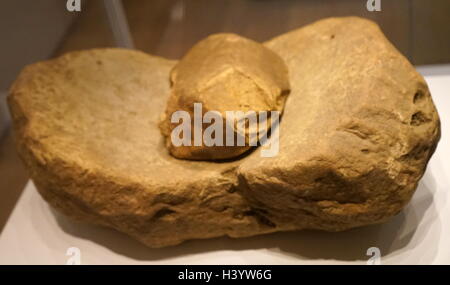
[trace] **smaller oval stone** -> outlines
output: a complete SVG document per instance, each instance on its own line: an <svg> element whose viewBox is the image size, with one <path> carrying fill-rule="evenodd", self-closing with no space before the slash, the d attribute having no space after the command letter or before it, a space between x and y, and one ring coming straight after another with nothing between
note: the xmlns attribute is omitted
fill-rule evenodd
<svg viewBox="0 0 450 285"><path fill-rule="evenodd" d="M226 143L226 112L254 112L257 116L262 112L277 111L282 112L285 100L290 91L287 65L278 55L258 42L233 34L215 34L201 41L192 48L172 70L170 75L171 85L171 94L160 126L162 133L166 139L166 145L171 155L177 158L195 160L208 160L227 159L237 157L250 149L249 139L258 129L253 126L245 130L245 146L230 145ZM209 111L214 111L223 119L223 146L207 146L203 140L200 145L194 143L194 107L196 103L201 103L201 117ZM189 113L191 126L190 145L175 146L171 138L171 132L180 124L171 122L172 116L176 111L185 111ZM209 123L201 123L202 135ZM234 130L236 138L238 133Z"/></svg>

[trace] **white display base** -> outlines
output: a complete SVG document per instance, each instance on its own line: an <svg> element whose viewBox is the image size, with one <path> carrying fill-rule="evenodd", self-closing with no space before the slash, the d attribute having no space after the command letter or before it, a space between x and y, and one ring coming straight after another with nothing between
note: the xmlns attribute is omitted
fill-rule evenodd
<svg viewBox="0 0 450 285"><path fill-rule="evenodd" d="M110 229L74 223L51 210L39 195L31 181L26 187L0 237L0 264L66 264L70 256L65 255L69 247L78 247L81 255L81 264L365 264L370 257L365 254L370 247L378 247L381 252L381 264L450 264L450 127L450 76L434 75L426 77L442 120L442 139L414 196L412 201L402 212L386 224L371 226L340 233L330 233L306 231L272 234L242 239L218 238L219 239L189 241L178 246L160 249L149 249L125 235Z"/></svg>

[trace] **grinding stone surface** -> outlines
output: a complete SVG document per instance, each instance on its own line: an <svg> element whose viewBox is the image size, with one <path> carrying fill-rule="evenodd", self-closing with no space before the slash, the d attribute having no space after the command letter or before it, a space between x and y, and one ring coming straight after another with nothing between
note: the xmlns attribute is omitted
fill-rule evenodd
<svg viewBox="0 0 450 285"><path fill-rule="evenodd" d="M289 69L291 88L280 126L280 153L272 158L261 158L258 149L240 160L221 163L177 160L168 154L157 124L170 92L169 73L176 62L134 51L117 49L100 49L71 53L56 59L31 65L24 69L12 87L8 98L16 134L18 149L41 195L55 208L76 220L108 226L126 233L151 247L175 245L185 240L223 236L242 237L278 231L309 229L336 231L383 222L399 212L409 202L440 137L439 118L424 80L411 65L387 40L374 23L358 17L326 19L280 36L264 44L284 59Z"/></svg>

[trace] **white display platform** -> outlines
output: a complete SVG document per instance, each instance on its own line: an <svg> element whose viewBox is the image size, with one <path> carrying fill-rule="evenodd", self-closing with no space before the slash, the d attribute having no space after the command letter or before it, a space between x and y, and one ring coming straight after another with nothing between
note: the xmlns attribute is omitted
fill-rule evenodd
<svg viewBox="0 0 450 285"><path fill-rule="evenodd" d="M221 238L208 240L189 241L178 246L161 249L149 249L123 234L110 229L75 223L70 221L51 210L29 182L0 237L0 264L66 264L70 256L65 255L69 247L78 247L81 254L81 264L365 264L370 257L365 254L370 247L378 247L381 252L381 264L450 264L450 106L450 75L438 75L434 72L428 73L426 68L421 70L426 74L434 74L426 77L442 120L442 137L440 143L416 192L411 203L398 215L386 224L366 227L341 233L329 233L310 231L279 233L242 239Z"/></svg>

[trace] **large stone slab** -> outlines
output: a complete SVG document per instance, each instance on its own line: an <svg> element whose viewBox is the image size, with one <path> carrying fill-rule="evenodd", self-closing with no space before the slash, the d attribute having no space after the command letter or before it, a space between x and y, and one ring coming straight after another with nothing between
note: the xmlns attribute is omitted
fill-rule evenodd
<svg viewBox="0 0 450 285"><path fill-rule="evenodd" d="M177 244L185 240L223 236L242 237L278 231L309 229L336 231L387 221L409 202L440 137L439 119L425 81L410 64L387 40L375 24L361 18L327 18L264 43L285 60L289 70L291 89L280 125L280 151L276 157L261 158L259 149L240 160L220 163L178 160L168 154L157 124L170 92L169 73L175 62L134 51L117 49L100 49L71 53L56 59L31 65L24 69L12 87L9 98L19 151L40 193L52 206L76 220L108 226L126 233L151 247L161 247Z"/></svg>

